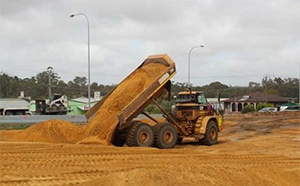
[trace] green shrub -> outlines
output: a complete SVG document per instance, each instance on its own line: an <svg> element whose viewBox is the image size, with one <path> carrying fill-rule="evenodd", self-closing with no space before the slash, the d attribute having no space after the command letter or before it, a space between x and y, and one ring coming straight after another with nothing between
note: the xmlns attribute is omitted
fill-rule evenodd
<svg viewBox="0 0 300 186"><path fill-rule="evenodd" d="M154 110L154 105L150 105L145 108L146 112L150 113L151 114Z"/></svg>
<svg viewBox="0 0 300 186"><path fill-rule="evenodd" d="M255 111L254 106L255 105L250 104L246 106L240 111L243 113L243 114L251 112L254 112Z"/></svg>
<svg viewBox="0 0 300 186"><path fill-rule="evenodd" d="M161 114L162 113L156 105L150 104L152 105L150 105L145 108L146 112L148 112L150 114Z"/></svg>
<svg viewBox="0 0 300 186"><path fill-rule="evenodd" d="M274 105L273 104L267 103L258 103L257 105L257 109L258 111L262 109L263 108L268 107L272 107L273 109Z"/></svg>

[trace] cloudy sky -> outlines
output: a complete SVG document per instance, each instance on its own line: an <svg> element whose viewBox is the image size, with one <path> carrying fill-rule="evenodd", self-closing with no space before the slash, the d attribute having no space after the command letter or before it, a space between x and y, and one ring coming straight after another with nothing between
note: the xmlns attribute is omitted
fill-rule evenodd
<svg viewBox="0 0 300 186"><path fill-rule="evenodd" d="M151 0L146 1L136 0L121 0L117 1L89 0L0 0L0 71L23 78L33 76L51 66L66 81L72 80L76 76L87 76L87 24L85 19L82 15L70 19L69 14L83 12L88 16L90 23L91 47L91 81L106 84L118 83L139 65L148 55L166 53L176 62L178 74L172 80L187 83L187 73L188 51L195 45L205 45L205 48L197 48L192 51L191 60L191 82L195 85L204 85L214 81L218 81L233 86L247 86L249 81L260 82L263 76L298 77L300 58L300 0L171 0Z"/></svg>

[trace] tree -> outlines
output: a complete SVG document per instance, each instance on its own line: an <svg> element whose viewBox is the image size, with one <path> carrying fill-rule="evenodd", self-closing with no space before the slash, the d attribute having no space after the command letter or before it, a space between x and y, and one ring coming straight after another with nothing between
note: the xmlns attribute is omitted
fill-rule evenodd
<svg viewBox="0 0 300 186"><path fill-rule="evenodd" d="M243 114L251 112L254 112L255 111L254 106L255 105L250 104L248 105L240 111L243 113Z"/></svg>
<svg viewBox="0 0 300 186"><path fill-rule="evenodd" d="M84 87L87 83L87 78L86 77L82 77L76 76L73 81L75 84L81 86L79 87Z"/></svg>
<svg viewBox="0 0 300 186"><path fill-rule="evenodd" d="M262 109L263 108L268 107L272 107L273 109L274 105L273 104L267 103L258 103L257 105L257 109L258 111Z"/></svg>
<svg viewBox="0 0 300 186"><path fill-rule="evenodd" d="M294 98L298 98L298 93L299 79L295 78L285 78L285 79L278 77L272 78L268 76L264 76L261 83L250 81L247 87L236 87L228 86L217 81L203 86L192 86L191 89L197 91L203 91L208 98L216 98L219 92L223 98L224 97L228 98L254 92L264 92L267 94L277 94L282 97ZM33 99L38 98L47 98L48 96L49 71L42 71L34 76L27 78L21 78L9 75L3 72L0 73L0 98L15 98L19 96L20 91L24 91L26 96L31 96ZM53 93L57 93L64 94L71 98L74 98L87 95L87 78L85 77L75 76L75 78L67 83L60 79L59 75L51 68L51 87ZM113 89L117 84L107 85L99 84L96 82L91 83L91 91L100 91L101 95L105 95ZM187 83L176 82L172 81L172 92L175 96L179 91L185 91L187 87ZM169 103L163 103L167 108Z"/></svg>
<svg viewBox="0 0 300 186"><path fill-rule="evenodd" d="M279 86L284 84L284 82L280 77L276 77L275 76L274 81L278 86L279 84Z"/></svg>
<svg viewBox="0 0 300 186"><path fill-rule="evenodd" d="M260 87L260 83L255 82L251 81L250 80L248 87L251 88Z"/></svg>
<svg viewBox="0 0 300 186"><path fill-rule="evenodd" d="M98 84L99 83L93 82L90 87L91 89L91 91L100 91L99 86L98 88Z"/></svg>

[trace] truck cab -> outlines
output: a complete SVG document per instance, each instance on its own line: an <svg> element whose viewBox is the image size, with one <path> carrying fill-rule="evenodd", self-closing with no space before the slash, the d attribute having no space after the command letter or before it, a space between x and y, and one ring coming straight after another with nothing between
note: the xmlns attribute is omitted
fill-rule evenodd
<svg viewBox="0 0 300 186"><path fill-rule="evenodd" d="M204 144L211 145L216 143L218 136L218 132L222 131L222 116L216 112L208 102L203 92L199 91L194 91L189 90L183 91L178 93L175 100L176 105L173 111L173 117L179 124L182 127L187 131L188 131L188 135L180 133L178 135L179 142L185 137L193 137L197 139Z"/></svg>
<svg viewBox="0 0 300 186"><path fill-rule="evenodd" d="M176 103L174 113L175 114L177 118L187 117L190 120L196 120L198 117L207 115L208 114L207 110L210 106L207 101L203 92L189 91L185 91L183 92L179 92L176 98L175 103Z"/></svg>

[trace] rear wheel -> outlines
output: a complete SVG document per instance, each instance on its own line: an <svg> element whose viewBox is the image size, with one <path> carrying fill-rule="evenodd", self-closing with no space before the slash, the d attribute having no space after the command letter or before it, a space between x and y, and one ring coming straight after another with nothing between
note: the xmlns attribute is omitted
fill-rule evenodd
<svg viewBox="0 0 300 186"><path fill-rule="evenodd" d="M64 111L65 109L66 108L62 105L60 105L58 109L61 111Z"/></svg>
<svg viewBox="0 0 300 186"><path fill-rule="evenodd" d="M66 115L67 114L66 109L64 105L61 105L58 107L59 111L59 115Z"/></svg>
<svg viewBox="0 0 300 186"><path fill-rule="evenodd" d="M184 138L180 138L178 137L176 144L181 144L183 139Z"/></svg>
<svg viewBox="0 0 300 186"><path fill-rule="evenodd" d="M174 125L173 125L169 123L160 123L155 126L155 146L159 148L165 149L169 148L173 148L175 145L177 141L177 133L175 128Z"/></svg>
<svg viewBox="0 0 300 186"><path fill-rule="evenodd" d="M59 111L59 107L57 105L53 105L51 108L51 110L55 112Z"/></svg>
<svg viewBox="0 0 300 186"><path fill-rule="evenodd" d="M112 144L118 147L122 147L126 142L124 136L123 137L123 132L119 131L121 130L116 129L114 139L113 137L113 141Z"/></svg>
<svg viewBox="0 0 300 186"><path fill-rule="evenodd" d="M24 115L23 111L18 111L17 110L16 115Z"/></svg>
<svg viewBox="0 0 300 186"><path fill-rule="evenodd" d="M200 140L200 143L206 145L210 145L208 146L216 144L218 139L218 130L217 125L215 121L209 121L208 126L207 124L206 132L204 138Z"/></svg>
<svg viewBox="0 0 300 186"><path fill-rule="evenodd" d="M13 115L13 112L11 111L7 111L6 110L5 115Z"/></svg>
<svg viewBox="0 0 300 186"><path fill-rule="evenodd" d="M127 134L126 143L129 146L136 146L145 147L149 147L153 146L154 138L153 130L152 130L151 126L146 123L140 122L133 122L128 130Z"/></svg>

